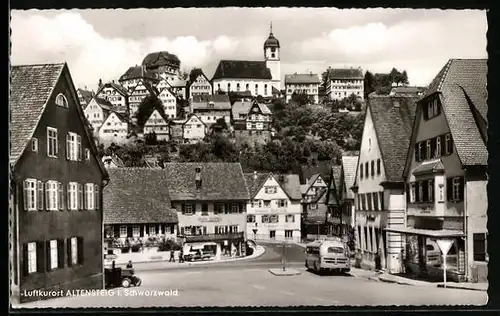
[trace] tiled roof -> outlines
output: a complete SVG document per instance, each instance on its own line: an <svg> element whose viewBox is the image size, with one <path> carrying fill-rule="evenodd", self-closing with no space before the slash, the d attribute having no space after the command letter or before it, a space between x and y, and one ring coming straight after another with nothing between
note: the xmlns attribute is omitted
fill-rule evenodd
<svg viewBox="0 0 500 316"><path fill-rule="evenodd" d="M444 171L444 166L440 158L439 160L430 161L426 161L422 163L418 166L412 171L412 174L417 175L421 174L430 173L441 171Z"/></svg>
<svg viewBox="0 0 500 316"><path fill-rule="evenodd" d="M295 200L300 200L302 199L302 195L300 189L300 183L299 176L295 174L288 174L284 175L273 175L273 176L277 182L278 182L290 199Z"/></svg>
<svg viewBox="0 0 500 316"><path fill-rule="evenodd" d="M93 96L93 93L94 92L82 89L81 89L76 90L81 94L82 97L85 101L87 105L91 100Z"/></svg>
<svg viewBox="0 0 500 316"><path fill-rule="evenodd" d="M52 93L55 85L60 77L65 64L46 64L44 65L34 65L12 66L11 73L10 100L9 99L11 116L10 127L10 138L11 142L10 159L11 163L16 162L23 152L32 136L45 109L45 105Z"/></svg>
<svg viewBox="0 0 500 316"><path fill-rule="evenodd" d="M317 74L311 74L313 73L309 74L295 74L285 75L285 85L288 84L319 84L320 80Z"/></svg>
<svg viewBox="0 0 500 316"><path fill-rule="evenodd" d="M177 88L181 88L186 87L187 83L187 81L176 78L176 79L170 82L168 82L171 87Z"/></svg>
<svg viewBox="0 0 500 316"><path fill-rule="evenodd" d="M113 88L115 90L123 96L126 97L128 96L128 92L126 88L121 85L114 82L106 82L108 83L104 83L98 90L96 94L96 95L100 93L104 88L109 87Z"/></svg>
<svg viewBox="0 0 500 316"><path fill-rule="evenodd" d="M384 165L387 181L403 181L402 177L408 149L410 143L413 124L418 97L396 97L376 95L371 95L367 101L381 153L382 162Z"/></svg>
<svg viewBox="0 0 500 316"><path fill-rule="evenodd" d="M249 200L249 194L241 166L239 163L167 163L165 167L169 180L169 185L168 187L170 198L175 201L184 200L209 200L213 201L228 200ZM196 175L195 168L201 168L201 174L202 186L197 190L195 181Z"/></svg>
<svg viewBox="0 0 500 316"><path fill-rule="evenodd" d="M205 109L226 110L231 110L231 105L230 100L228 95L219 95L197 95L193 96L192 104L193 110ZM209 103L213 103L213 106L209 106Z"/></svg>
<svg viewBox="0 0 500 316"><path fill-rule="evenodd" d="M320 174L323 180L324 180L327 184L329 180L331 167L333 164L331 160L321 160L316 162L314 165L302 165L301 168L301 182L305 183L306 179L310 179L312 175L316 174Z"/></svg>
<svg viewBox="0 0 500 316"><path fill-rule="evenodd" d="M335 165L333 166L332 167L332 175L334 179L334 183L336 188L339 192L338 193L340 193L341 187L341 176L342 166L340 165ZM337 194L339 195L341 194Z"/></svg>
<svg viewBox="0 0 500 316"><path fill-rule="evenodd" d="M416 94L423 93L425 90L426 89L422 87L410 86L396 86L391 89L391 93L393 93L397 95L400 94Z"/></svg>
<svg viewBox="0 0 500 316"><path fill-rule="evenodd" d="M314 203L318 203L323 196L327 191L327 188L321 188L316 194L312 201Z"/></svg>
<svg viewBox="0 0 500 316"><path fill-rule="evenodd" d="M164 120L166 124L169 124L170 120L164 112L163 113L159 111L155 108L151 109L150 110L150 114L149 112L148 118L145 123L144 126L155 126L159 123L149 124L148 123L148 122L151 117L155 112Z"/></svg>
<svg viewBox="0 0 500 316"><path fill-rule="evenodd" d="M147 55L143 60L142 65L146 65L148 68L152 68L167 65L171 65L171 64L175 65L180 66L180 61L178 57L177 56L166 51L161 51L159 52L154 52Z"/></svg>
<svg viewBox="0 0 500 316"><path fill-rule="evenodd" d="M134 79L145 78L158 81L156 77L155 73L152 72L144 69L143 66L133 66L129 68L128 68L126 72L121 76L119 80L120 82L122 81Z"/></svg>
<svg viewBox="0 0 500 316"><path fill-rule="evenodd" d="M271 32L269 35L269 36L264 43L264 48L269 47L275 47L279 48L280 46L278 39L275 36L274 38L274 34Z"/></svg>
<svg viewBox="0 0 500 316"><path fill-rule="evenodd" d="M210 81L206 76L201 68L193 68L189 75L188 84L191 85L200 75L204 77L206 80L210 82Z"/></svg>
<svg viewBox="0 0 500 316"><path fill-rule="evenodd" d="M213 76L212 80L219 79L228 78L235 79L233 78L256 79L266 79L271 80L272 76L270 71L267 67L265 61L253 61L231 60L221 60Z"/></svg>
<svg viewBox="0 0 500 316"><path fill-rule="evenodd" d="M346 199L354 199L354 193L350 188L354 185L356 174L357 165L358 165L359 156L343 156L342 159L342 164L344 180L344 183L347 193Z"/></svg>
<svg viewBox="0 0 500 316"><path fill-rule="evenodd" d="M329 68L328 71L329 78L330 80L335 79L364 79L364 76L362 70L358 68L353 68L337 69Z"/></svg>
<svg viewBox="0 0 500 316"><path fill-rule="evenodd" d="M255 101L237 101L233 104L232 108L232 112L233 118L238 119L240 114L243 114L248 115L249 112L251 108ZM257 103L260 110L264 115L268 115L272 114L269 108L266 104L261 103Z"/></svg>
<svg viewBox="0 0 500 316"><path fill-rule="evenodd" d="M166 172L162 169L140 168L115 168L107 170L110 176L110 181L103 191L103 201L104 205L103 214L103 224L154 223L178 223L176 211L171 208L171 203L168 192L169 179Z"/></svg>
<svg viewBox="0 0 500 316"><path fill-rule="evenodd" d="M436 92L441 93L441 103L459 156L463 165L487 165L488 159L488 152L475 121L468 99L477 110L485 121L487 121L487 73L488 71L486 59L451 59L434 79L426 92L426 96Z"/></svg>
<svg viewBox="0 0 500 316"><path fill-rule="evenodd" d="M108 100L102 98L96 97L94 97L94 98L96 102L102 109L107 110L111 110L113 108L113 104Z"/></svg>
<svg viewBox="0 0 500 316"><path fill-rule="evenodd" d="M255 172L257 173L244 173L245 180L250 196L250 198L252 198L257 194L259 189L260 189L267 179L270 174L271 173L259 173Z"/></svg>

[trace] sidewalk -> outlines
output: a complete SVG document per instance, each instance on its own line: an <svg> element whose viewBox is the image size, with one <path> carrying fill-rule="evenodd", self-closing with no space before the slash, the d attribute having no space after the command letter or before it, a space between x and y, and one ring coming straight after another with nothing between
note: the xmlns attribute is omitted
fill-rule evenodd
<svg viewBox="0 0 500 316"><path fill-rule="evenodd" d="M188 267L198 265L207 265L221 263L241 261L252 259L262 256L265 252L265 248L261 246L257 246L252 255L244 257L236 258L222 258L218 260L198 261L181 263L177 261L175 262L170 262L167 260L145 261L141 262L133 262L133 266L136 271L158 270L163 269L172 269ZM123 267L127 265L124 263L122 264L116 264L115 267ZM111 262L106 262L104 267L111 267Z"/></svg>
<svg viewBox="0 0 500 316"><path fill-rule="evenodd" d="M392 275L387 273L383 273L376 276L370 277L371 280L397 284L414 286L429 287L435 287L444 288L444 283L429 282L420 280L416 280L400 276ZM447 282L446 288L457 289L471 290L482 291L487 291L488 287L488 283L474 283L462 282L464 283Z"/></svg>

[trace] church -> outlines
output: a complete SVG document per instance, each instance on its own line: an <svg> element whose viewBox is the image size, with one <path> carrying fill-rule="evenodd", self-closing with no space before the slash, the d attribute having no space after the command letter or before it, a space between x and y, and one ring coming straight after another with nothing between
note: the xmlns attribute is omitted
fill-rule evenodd
<svg viewBox="0 0 500 316"><path fill-rule="evenodd" d="M232 92L244 92L249 91L251 95L255 97L259 95L265 97L269 97L277 93L281 90L280 67L280 45L278 39L274 37L271 24L269 36L263 45L264 61L226 60L221 60L212 78L212 82L214 94Z"/></svg>

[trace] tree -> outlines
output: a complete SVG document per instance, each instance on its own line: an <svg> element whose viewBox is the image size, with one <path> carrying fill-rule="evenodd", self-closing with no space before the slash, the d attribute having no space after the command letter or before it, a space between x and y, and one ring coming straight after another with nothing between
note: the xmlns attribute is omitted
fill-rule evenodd
<svg viewBox="0 0 500 316"><path fill-rule="evenodd" d="M326 91L327 84L328 86L328 81L329 77L328 70L324 71L321 75L321 85Z"/></svg>
<svg viewBox="0 0 500 316"><path fill-rule="evenodd" d="M291 97L291 101L296 104L300 106L302 106L313 103L312 97L311 96L306 94L307 93L296 93L294 92Z"/></svg>
<svg viewBox="0 0 500 316"><path fill-rule="evenodd" d="M140 104L135 116L137 120L137 124L141 129L155 109L162 115L165 116L164 108L162 102L157 96L153 95L149 95L143 99L143 100Z"/></svg>
<svg viewBox="0 0 500 316"><path fill-rule="evenodd" d="M409 84L408 75L406 70L404 70L401 75L401 83L407 85Z"/></svg>
<svg viewBox="0 0 500 316"><path fill-rule="evenodd" d="M177 118L181 119L185 119L187 114L185 109L189 104L189 102L188 101L181 98L177 98L176 115Z"/></svg>
<svg viewBox="0 0 500 316"><path fill-rule="evenodd" d="M157 136L155 132L154 131L151 133L149 133L145 135L145 141L146 145L157 145L158 143Z"/></svg>

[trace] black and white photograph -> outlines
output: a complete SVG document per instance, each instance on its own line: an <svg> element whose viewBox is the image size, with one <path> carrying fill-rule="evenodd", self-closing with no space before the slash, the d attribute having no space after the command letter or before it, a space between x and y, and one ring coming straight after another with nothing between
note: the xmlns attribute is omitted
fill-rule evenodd
<svg viewBox="0 0 500 316"><path fill-rule="evenodd" d="M354 9L291 7L221 7L215 8L11 10L9 126L9 291L11 309L84 308L260 307L341 306L485 306L488 302L488 95L487 10L397 9L384 8Z"/></svg>

